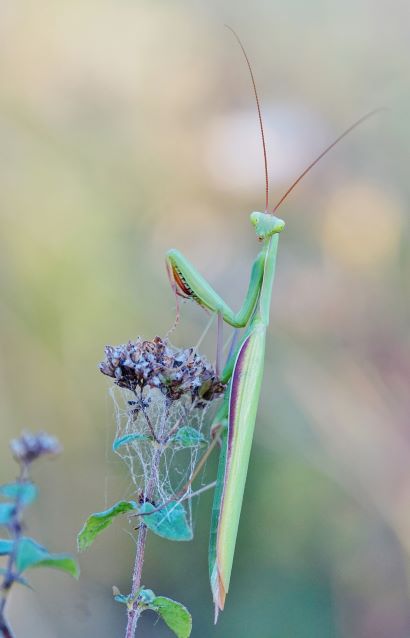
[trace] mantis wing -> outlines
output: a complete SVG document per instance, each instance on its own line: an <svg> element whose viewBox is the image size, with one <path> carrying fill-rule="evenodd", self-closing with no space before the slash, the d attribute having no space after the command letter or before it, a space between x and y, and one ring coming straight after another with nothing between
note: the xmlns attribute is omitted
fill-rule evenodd
<svg viewBox="0 0 410 638"><path fill-rule="evenodd" d="M223 435L221 452L212 515L209 558L210 579L215 607L215 623L218 616L219 610L223 609L226 595L228 591L244 491L263 373L266 327L262 321L255 320L251 331L240 347L236 360L230 386L228 428Z"/></svg>

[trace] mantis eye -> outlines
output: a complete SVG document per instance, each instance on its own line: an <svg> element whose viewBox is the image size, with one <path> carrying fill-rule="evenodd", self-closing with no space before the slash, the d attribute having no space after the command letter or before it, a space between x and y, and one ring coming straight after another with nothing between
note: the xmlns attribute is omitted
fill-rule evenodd
<svg viewBox="0 0 410 638"><path fill-rule="evenodd" d="M252 225L255 227L255 230L259 240L263 240L268 238L277 233L281 232L285 226L285 222L271 214L258 212L255 211L251 213L250 217Z"/></svg>

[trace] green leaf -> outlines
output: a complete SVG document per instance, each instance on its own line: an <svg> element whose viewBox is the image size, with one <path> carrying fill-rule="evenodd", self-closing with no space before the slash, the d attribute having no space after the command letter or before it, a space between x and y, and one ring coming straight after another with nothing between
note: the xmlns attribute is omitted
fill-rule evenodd
<svg viewBox="0 0 410 638"><path fill-rule="evenodd" d="M78 550L83 551L89 547L94 541L97 535L99 535L104 529L110 525L115 517L133 510L137 510L137 504L133 501L119 501L107 510L90 515L77 537Z"/></svg>
<svg viewBox="0 0 410 638"><path fill-rule="evenodd" d="M185 606L169 598L161 596L155 597L150 606L151 609L157 612L168 626L175 634L179 638L189 638L192 628L192 618Z"/></svg>
<svg viewBox="0 0 410 638"><path fill-rule="evenodd" d="M15 504L13 503L0 503L0 525L6 525L10 523L14 515L15 509Z"/></svg>
<svg viewBox="0 0 410 638"><path fill-rule="evenodd" d="M148 502L146 502L138 506L138 513L147 515L141 517L145 524L151 531L164 538L177 541L188 541L192 539L192 531L188 524L186 517L186 511L181 503L172 502L155 512L155 506Z"/></svg>
<svg viewBox="0 0 410 638"><path fill-rule="evenodd" d="M79 569L75 560L69 554L57 554L51 553L44 547L39 544L31 538L23 537L18 542L16 561L16 568L18 572L22 572L29 568L38 567L51 567L65 572L76 578L79 578Z"/></svg>
<svg viewBox="0 0 410 638"><path fill-rule="evenodd" d="M119 438L114 441L112 448L114 452L118 450L121 447L130 443L134 441L147 441L152 440L152 437L141 433L136 433L132 434L129 434Z"/></svg>
<svg viewBox="0 0 410 638"><path fill-rule="evenodd" d="M0 485L0 496L10 499L13 499L14 501L19 500L23 505L27 505L31 503L36 499L37 495L37 489L35 485L31 482L25 482L23 483L12 483L8 484Z"/></svg>
<svg viewBox="0 0 410 638"><path fill-rule="evenodd" d="M189 426L185 426L180 428L176 434L172 438L171 436L171 441L178 444L182 447L192 447L203 446L207 444L207 441L203 434L197 430Z"/></svg>
<svg viewBox="0 0 410 638"><path fill-rule="evenodd" d="M13 548L14 541L7 539L0 539L0 556L8 555L12 552Z"/></svg>

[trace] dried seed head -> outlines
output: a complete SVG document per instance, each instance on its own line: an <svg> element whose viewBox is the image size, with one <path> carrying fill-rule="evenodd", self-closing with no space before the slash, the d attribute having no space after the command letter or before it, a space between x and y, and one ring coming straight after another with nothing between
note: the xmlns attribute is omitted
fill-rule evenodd
<svg viewBox="0 0 410 638"><path fill-rule="evenodd" d="M134 392L138 389L142 390L147 387L159 389L169 400L174 401L179 399L184 395L190 395L192 401L196 401L197 406L220 396L224 390L224 385L218 378L212 365L192 348L180 349L170 346L168 342L156 336L153 341L145 341L141 338L118 346L105 346L105 359L99 367L102 373L115 379L115 383Z"/></svg>
<svg viewBox="0 0 410 638"><path fill-rule="evenodd" d="M24 432L19 438L10 440L10 448L14 458L18 462L24 464L30 463L42 456L54 456L62 451L62 446L56 438L44 432L40 432L36 434L32 434L29 432Z"/></svg>

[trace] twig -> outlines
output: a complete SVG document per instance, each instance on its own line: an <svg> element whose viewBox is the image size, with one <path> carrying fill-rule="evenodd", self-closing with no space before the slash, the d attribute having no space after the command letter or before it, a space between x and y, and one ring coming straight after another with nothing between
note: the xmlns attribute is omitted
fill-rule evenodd
<svg viewBox="0 0 410 638"><path fill-rule="evenodd" d="M5 618L1 619L0 620L0 635L4 638L14 638L14 635L4 619Z"/></svg>
<svg viewBox="0 0 410 638"><path fill-rule="evenodd" d="M183 417L183 416L180 416L177 420L173 427L171 429L167 434L162 442L160 443L164 446L166 446L169 442L171 438L178 430L182 421ZM186 420L186 413L184 416L185 418Z"/></svg>
<svg viewBox="0 0 410 638"><path fill-rule="evenodd" d="M157 444L158 443L160 442L157 436L154 428L148 414L147 413L145 409L146 408L142 408L142 412L145 418L151 433L151 434Z"/></svg>
<svg viewBox="0 0 410 638"><path fill-rule="evenodd" d="M22 530L21 518L22 508L21 495L19 494L16 499L12 519L9 524L9 528L13 538L13 548L8 557L6 568L0 589L1 593L0 604L0 635L4 638L15 638L5 618L5 609L9 592L15 580L15 575L14 564L17 556L18 546ZM25 465L22 465L19 477L16 482L21 485L27 480L27 469Z"/></svg>
<svg viewBox="0 0 410 638"><path fill-rule="evenodd" d="M179 498L179 503L185 500L193 498L207 491L216 487L217 482L216 480L200 488L194 492L185 494L180 500Z"/></svg>
<svg viewBox="0 0 410 638"><path fill-rule="evenodd" d="M142 523L139 528L137 543L136 555L133 574L131 595L135 596L141 586L142 569L144 561L145 547L147 535L147 529L146 525ZM139 618L141 614L141 610L137 600L128 612L128 618L125 638L134 638Z"/></svg>
<svg viewBox="0 0 410 638"><path fill-rule="evenodd" d="M144 561L145 549L147 534L147 528L145 524L141 523L138 534L136 553L133 572L132 582L131 597L136 599L128 613L128 617L125 638L134 638L139 618L142 612L137 595L141 585L142 570ZM151 476L148 482L144 498L148 501L152 498L155 485L155 478L158 471L160 460L163 450L159 447L153 457Z"/></svg>

